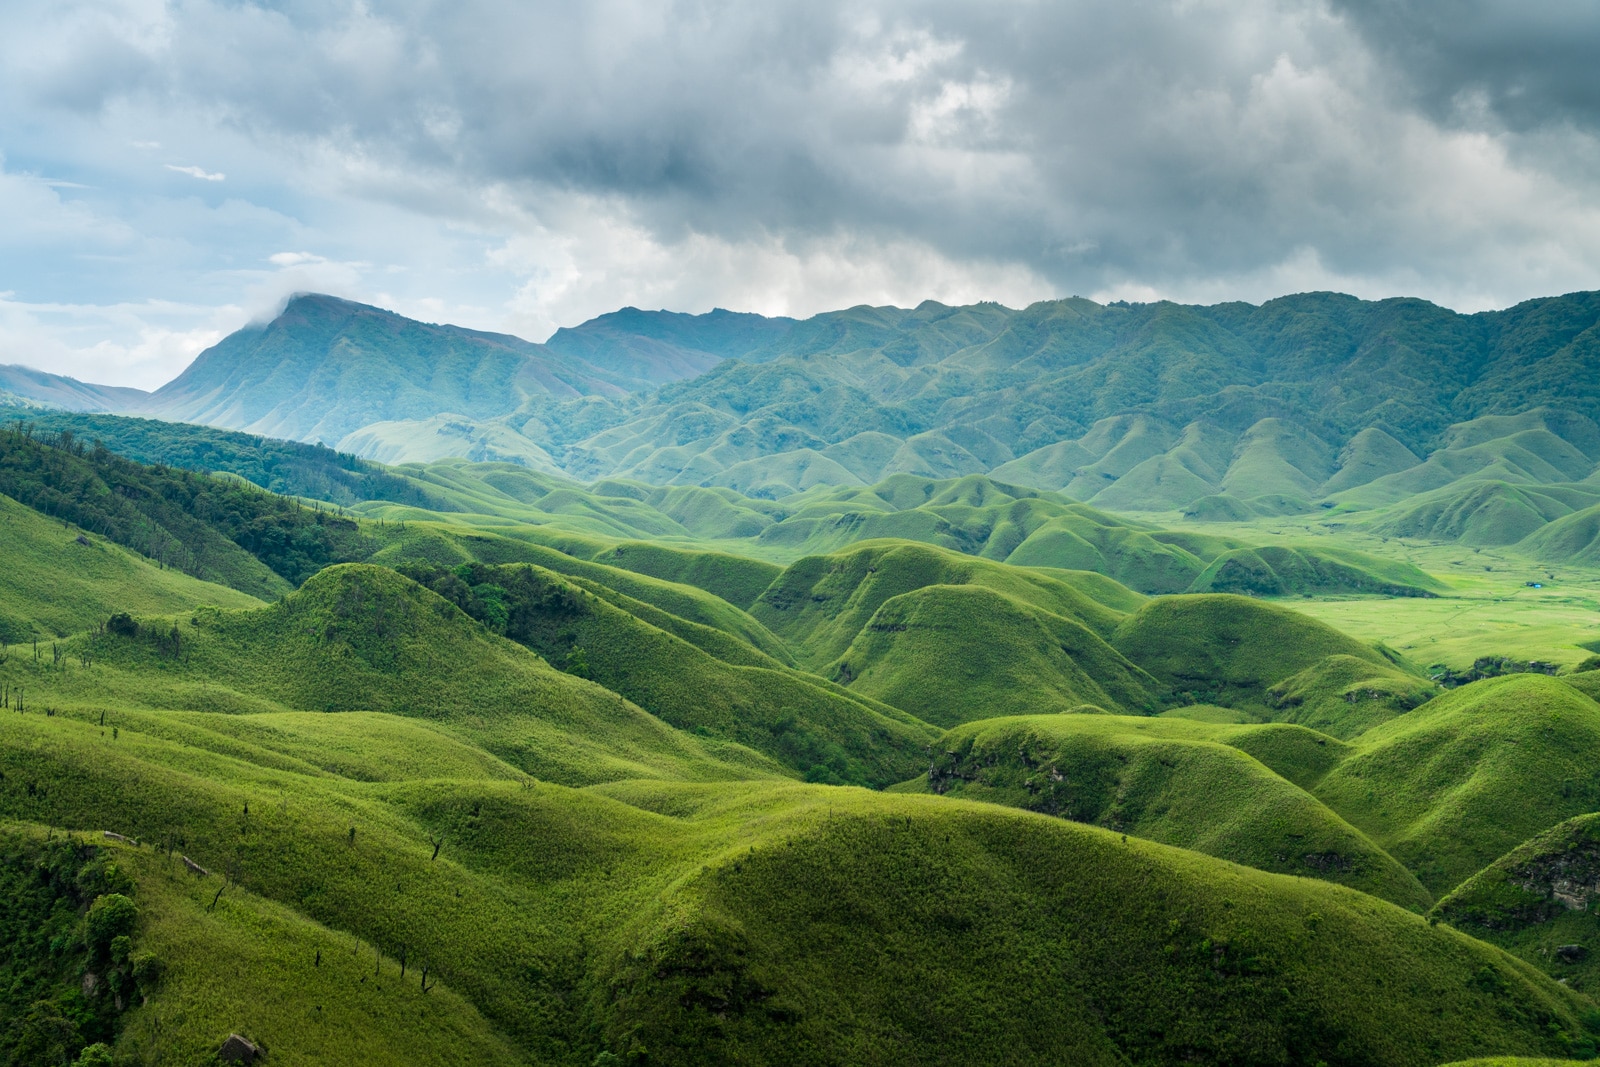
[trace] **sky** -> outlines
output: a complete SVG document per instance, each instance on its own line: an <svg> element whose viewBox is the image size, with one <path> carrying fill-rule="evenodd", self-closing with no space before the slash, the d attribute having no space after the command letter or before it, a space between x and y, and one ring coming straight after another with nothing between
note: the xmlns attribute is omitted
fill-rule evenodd
<svg viewBox="0 0 1600 1067"><path fill-rule="evenodd" d="M1329 288L1374 298L1407 294L1469 312L1600 284L1600 3L1410 0L989 0L985 2L545 0L7 0L0 8L0 359L107 384L157 387L230 330L270 315L293 291L326 291L422 318L545 339L553 330L623 306L801 315L857 304L998 301L1013 307L1060 296L1215 303Z"/></svg>

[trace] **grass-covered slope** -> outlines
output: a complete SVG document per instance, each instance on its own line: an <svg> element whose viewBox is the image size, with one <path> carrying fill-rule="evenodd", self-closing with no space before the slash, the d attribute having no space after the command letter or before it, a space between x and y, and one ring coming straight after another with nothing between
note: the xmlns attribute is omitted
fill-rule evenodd
<svg viewBox="0 0 1600 1067"><path fill-rule="evenodd" d="M1371 594L1387 596L1435 596L1446 589L1442 583L1411 563L1385 559L1365 553L1323 547L1276 545L1234 550L1214 558L1192 584L1188 592L1234 593L1262 596L1281 596L1295 594Z"/></svg>
<svg viewBox="0 0 1600 1067"><path fill-rule="evenodd" d="M1546 487L1475 480L1451 484L1417 499L1392 506L1379 514L1383 517L1372 524L1373 532L1382 536L1404 537L1453 542L1476 546L1508 545L1521 541L1553 521L1600 501L1600 492L1586 487Z"/></svg>
<svg viewBox="0 0 1600 1067"><path fill-rule="evenodd" d="M206 611L173 619L140 620L136 636L111 631L75 638L66 661L52 670L43 665L15 683L28 686L30 704L116 710L127 707L236 711L381 711L439 723L530 775L576 784L633 776L705 778L777 773L778 767L745 748L693 738L664 724L616 694L552 668L532 653L485 630L446 600L386 568L347 564L324 571L275 605L247 611ZM89 666L80 665L82 651L91 655Z"/></svg>
<svg viewBox="0 0 1600 1067"><path fill-rule="evenodd" d="M891 598L879 606L837 662L826 670L852 691L875 697L939 726L1022 713L1069 711L1080 705L1096 705L1102 710L1154 710L1162 687L1085 626L982 585L930 585Z"/></svg>
<svg viewBox="0 0 1600 1067"><path fill-rule="evenodd" d="M1079 588L1067 574L1005 566L920 544L888 541L864 543L833 555L803 558L787 568L756 601L751 614L789 644L803 665L819 669L839 658L888 599L932 585L980 585L1083 625L1097 633L1106 634L1117 625L1123 613L1104 604L1104 583L1093 579Z"/></svg>
<svg viewBox="0 0 1600 1067"><path fill-rule="evenodd" d="M265 599L277 596L327 564L361 559L376 547L355 522L230 479L128 460L100 446L89 448L70 434L36 436L31 426L19 423L0 432L0 492L53 518L67 521L170 567Z"/></svg>
<svg viewBox="0 0 1600 1067"><path fill-rule="evenodd" d="M168 614L207 604L240 609L260 602L229 587L198 580L180 571L161 569L150 561L100 537L87 535L63 522L51 520L5 496L0 496L0 560L4 560L0 591L0 642L18 644L34 636L50 638L97 626L114 613Z"/></svg>
<svg viewBox="0 0 1600 1067"><path fill-rule="evenodd" d="M270 1048L271 1062L370 1063L409 1038L426 1062L494 1062L505 1043L533 1062L587 1066L602 1052L660 1063L891 1063L1008 1062L1360 1063L1405 1065L1485 1053L1558 1055L1582 1039L1583 1001L1501 952L1369 896L1313 880L1284 878L1164 846L993 805L793 784L619 782L587 791L522 780L353 781L223 754L126 723L116 735L74 714L0 716L0 815L82 833L108 828L152 842L128 858L148 920L138 939L162 956L167 978L122 1020L119 1052L203 1048L237 1029ZM420 967L460 1001L420 993ZM175 856L182 852L213 874L188 875Z"/></svg>
<svg viewBox="0 0 1600 1067"><path fill-rule="evenodd" d="M926 787L939 794L1003 803L1193 850L1261 869L1339 882L1416 910L1432 900L1409 872L1323 804L1233 743L1234 739L1264 730L1283 732L1284 727L1229 727L1171 719L1100 715L1036 715L975 723L949 731L937 744ZM1267 746L1284 748L1283 739L1271 739ZM1322 747L1339 747L1332 739L1321 738ZM1302 743L1320 740L1308 730Z"/></svg>
<svg viewBox="0 0 1600 1067"><path fill-rule="evenodd" d="M363 501L384 501L448 512L458 509L445 495L432 493L417 482L374 463L319 445L271 438L211 427L124 416L61 412L38 412L27 417L42 433L58 434L66 430L82 441L101 441L108 450L139 463L181 468L204 473L234 474L273 493L325 501L345 507Z"/></svg>
<svg viewBox="0 0 1600 1067"><path fill-rule="evenodd" d="M1507 949L1574 988L1592 995L1600 985L1600 934L1593 911L1600 902L1600 815L1592 814L1572 818L1532 837L1461 884L1437 904L1434 915L1458 929Z"/></svg>
<svg viewBox="0 0 1600 1067"><path fill-rule="evenodd" d="M703 589L588 560L589 555L604 555L609 546L586 539L555 536L555 548L534 537L550 535L515 527L499 533L444 525L408 523L404 529L388 531L388 544L370 557L371 562L395 567L416 563L452 567L475 562L489 564L531 563L649 605L686 622L721 632L781 663L792 664L793 658L783 642L749 614Z"/></svg>
<svg viewBox="0 0 1600 1067"><path fill-rule="evenodd" d="M1284 607L1237 595L1205 594L1157 598L1149 602L1119 624L1109 640L1121 653L1178 692L1192 694L1198 702L1270 704L1269 687L1332 656L1347 656L1385 670L1391 665L1380 652L1320 622Z"/></svg>
<svg viewBox="0 0 1600 1067"><path fill-rule="evenodd" d="M7 884L8 920L35 920L33 928L8 932L3 953L12 998L0 1027L9 1063L42 1065L77 1061L78 1049L94 1040L114 1048L117 1063L192 1064L215 1062L218 1048L231 1031L253 1036L266 1048L271 1062L291 1064L401 1062L460 1065L525 1063L525 1056L455 992L433 979L424 993L414 963L402 981L397 960L382 962L356 940L234 886L213 902L221 878L197 878L164 852L108 841L100 833L64 834L37 826L7 825L0 874ZM132 902L131 946L119 961L119 949L98 938L92 903L115 894ZM28 965L47 960L56 974L55 988L38 984Z"/></svg>
<svg viewBox="0 0 1600 1067"><path fill-rule="evenodd" d="M1521 842L1563 820L1600 807L1600 705L1560 680L1540 675L1510 675L1462 687L1362 734L1353 753L1319 783L1314 793L1400 860L1433 892L1443 894Z"/></svg>
<svg viewBox="0 0 1600 1067"><path fill-rule="evenodd" d="M1581 566L1594 566L1600 563L1600 504L1580 509L1558 518L1524 538L1517 546L1518 550L1548 563Z"/></svg>
<svg viewBox="0 0 1600 1067"><path fill-rule="evenodd" d="M1353 738L1381 722L1386 722L1426 702L1440 692L1433 683L1410 670L1345 653L1331 655L1274 684L1267 694L1269 717L1275 721L1299 724L1343 738Z"/></svg>
<svg viewBox="0 0 1600 1067"><path fill-rule="evenodd" d="M649 615L623 599L617 604L554 572L530 565L477 566L448 571L441 568L406 568L406 573L446 596L551 662L605 686L674 726L697 734L745 744L816 780L881 786L902 779L922 764L933 731L910 715L861 699L821 680L772 662L728 662L648 620Z"/></svg>

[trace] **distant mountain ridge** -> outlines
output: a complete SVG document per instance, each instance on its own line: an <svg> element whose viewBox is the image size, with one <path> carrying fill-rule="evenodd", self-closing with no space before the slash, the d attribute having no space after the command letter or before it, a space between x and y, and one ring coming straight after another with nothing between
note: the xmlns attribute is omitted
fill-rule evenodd
<svg viewBox="0 0 1600 1067"><path fill-rule="evenodd" d="M50 388L76 402L328 444L390 464L458 457L508 461L586 481L616 476L661 485L721 486L772 499L820 485L871 485L898 474L941 479L980 473L1118 510L1184 511L1199 519L1299 511L1316 502L1382 506L1461 481L1543 485L1585 482L1600 455L1600 292L1530 300L1507 310L1464 315L1415 299L1367 301L1332 293L1298 294L1256 305L1098 304L1078 297L1015 310L993 303L852 308L797 320L721 311L697 316L626 308L559 331L545 344L412 320L328 296L297 296L276 320L231 334L154 395L99 396L93 387L58 379ZM44 386L0 379L0 388L25 397Z"/></svg>

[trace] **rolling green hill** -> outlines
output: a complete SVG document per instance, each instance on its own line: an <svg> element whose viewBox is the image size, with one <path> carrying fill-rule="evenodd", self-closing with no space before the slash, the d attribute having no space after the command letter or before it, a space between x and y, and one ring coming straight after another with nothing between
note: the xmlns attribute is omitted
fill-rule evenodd
<svg viewBox="0 0 1600 1067"><path fill-rule="evenodd" d="M146 559L101 538L88 536L62 522L55 522L5 496L0 496L0 559L4 559L4 579L0 583L0 643L20 644L34 637L53 638L100 625L113 613L168 614L208 604L233 609L259 604L255 598L227 587L200 581L178 571L160 569Z"/></svg>
<svg viewBox="0 0 1600 1067"><path fill-rule="evenodd" d="M1236 595L1208 594L1153 599L1119 624L1109 640L1118 651L1175 690L1208 697L1208 702L1238 702L1268 706L1268 688L1333 656L1346 656L1383 670L1393 666L1380 652L1316 621L1280 606Z"/></svg>
<svg viewBox="0 0 1600 1067"><path fill-rule="evenodd" d="M1561 681L1540 675L1511 675L1466 685L1360 735L1356 750L1318 784L1315 794L1399 859L1435 894L1445 893L1523 841L1561 821L1600 807L1600 705Z"/></svg>
<svg viewBox="0 0 1600 1067"><path fill-rule="evenodd" d="M1229 727L1180 720L1104 715L1035 715L974 723L951 730L940 739L923 787L938 794L1007 804L1193 850L1260 869L1338 882L1420 911L1432 902L1426 891L1401 865L1316 799L1250 755L1234 742L1265 730L1281 735L1264 740L1269 750L1339 747L1337 742L1310 732L1293 740L1280 736L1295 727Z"/></svg>
<svg viewBox="0 0 1600 1067"><path fill-rule="evenodd" d="M629 776L701 778L781 773L777 765L745 748L682 734L608 690L553 669L531 652L486 630L448 601L383 567L348 565L326 569L295 592L269 607L240 611L206 610L189 617L138 620L135 634L108 632L82 635L65 645L70 655L53 669L43 664L26 679L30 702L40 707L99 709L162 709L256 713L284 711L381 711L437 723L527 774L577 785ZM89 667L78 662L83 651L93 656Z"/></svg>
<svg viewBox="0 0 1600 1067"><path fill-rule="evenodd" d="M1259 596L1281 596L1294 593L1345 594L1374 594L1386 596L1435 596L1446 588L1441 582L1410 563L1387 560L1364 553L1323 547L1271 545L1259 548L1235 549L1214 558L1189 588L1188 592L1240 593Z"/></svg>
<svg viewBox="0 0 1600 1067"><path fill-rule="evenodd" d="M539 653L546 661L599 683L682 730L748 745L813 780L881 786L902 779L922 764L934 731L909 714L864 700L771 660L728 663L631 611L626 600L611 602L551 571L529 565L477 566L448 570L437 567L407 567L404 573L443 595L505 635Z"/></svg>
<svg viewBox="0 0 1600 1067"><path fill-rule="evenodd" d="M756 602L751 613L793 648L801 665L820 669L842 656L884 603L894 597L933 585L982 586L1081 625L1098 634L1109 634L1123 614L1097 598L1108 593L1106 582L1091 579L1079 585L1067 573L1009 567L924 545L883 541L862 543L836 555L805 557L785 569Z"/></svg>
<svg viewBox="0 0 1600 1067"><path fill-rule="evenodd" d="M641 474L580 485L552 470L458 459L385 468L320 449L110 416L50 415L0 437L1 543L0 624L50 629L54 651L0 656L0 1062L63 1062L98 1040L115 1050L87 1063L209 1063L230 1031L263 1043L270 1063L1138 1063L1430 1065L1477 1055L1592 1057L1600 1029L1592 994L1593 949L1591 822L1600 803L1600 672L1507 676L1443 691L1406 658L1260 596L1316 596L1321 610L1458 612L1461 592L1525 595L1496 542L1481 557L1380 539L1465 538L1513 499L1569 508L1522 543L1585 546L1583 465L1600 453L1600 428L1552 409L1441 425L1431 442L1371 429L1342 441L1328 426L1372 412L1316 392L1321 354L1280 346L1246 306L1201 316L1170 306L1118 336L1096 334L1094 305L1066 305L1048 330L1080 332L1077 356L1026 354L1008 309L855 310L830 324L741 322L760 350L711 369L732 384L775 389L819 427L779 452L689 380L661 388L676 406L651 416L653 479L682 459L716 485L649 485ZM996 421L925 428L949 369L1002 376L1036 358L1104 398L1165 391L1011 468L1055 487L965 472L966 456L1000 468L1008 447ZM673 373L714 356L721 323L631 313L569 340L627 373ZM869 378L809 393L849 351L931 382L843 434ZM530 398L523 418L574 414L569 462L585 439L638 447L643 424L605 421L657 399L616 395L577 406ZM1173 528L1100 510L1108 501L1176 503L1199 482L1220 514L1238 504L1250 522ZM1363 373L1434 370L1437 396L1456 397L1496 367L1490 345L1483 366L1440 370L1429 351L1366 350ZM1461 321L1406 304L1384 325L1397 345ZM1270 349L1279 376L1265 393L1227 382L1237 362ZM284 490L326 486L360 519L256 489L247 470ZM1228 400L1183 422L1175 372ZM1330 410L1322 424L1263 407L1310 396ZM1372 532L1449 499L1417 533ZM160 536L190 553L163 570ZM1383 502L1444 472L1456 481ZM719 426L716 448L695 453L696 433Z"/></svg>
<svg viewBox="0 0 1600 1067"><path fill-rule="evenodd" d="M590 1064L601 1051L671 1064L731 1059L757 1063L986 1061L1000 1045L1014 1062L1300 1062L1343 1057L1396 1065L1483 1052L1559 1054L1582 1042L1585 1001L1500 952L1371 897L1322 882L1266 874L1188 852L996 806L803 785L617 783L597 792L539 783L425 779L379 784L307 775L146 735L131 725L111 739L91 721L34 715L0 717L4 779L35 786L0 790L0 812L85 833L112 825L155 846L102 845L135 883L135 946L163 964L149 1001L120 1017L119 1050L198 1058L235 1030L263 1043L277 1062L357 1063L411 1038L409 1016L429 1025L413 1052L441 1062L494 1062L507 1045L537 1062ZM190 875L176 858L179 851L213 874ZM441 985L422 994L420 968Z"/></svg>
<svg viewBox="0 0 1600 1067"><path fill-rule="evenodd" d="M164 566L262 598L274 597L329 563L360 559L375 548L355 522L233 480L127 460L101 446L87 448L69 432L46 438L35 438L31 426L19 424L0 432L0 492L40 512L131 549Z"/></svg>
<svg viewBox="0 0 1600 1067"><path fill-rule="evenodd" d="M1592 995L1600 978L1600 942L1593 912L1600 888L1600 815L1590 814L1570 819L1534 836L1465 881L1437 904L1435 915L1453 926L1512 952L1572 987Z"/></svg>
<svg viewBox="0 0 1600 1067"><path fill-rule="evenodd" d="M889 598L876 609L838 660L824 671L856 693L874 697L941 727L1025 712L1066 712L1088 704L1099 710L1155 710L1162 686L1082 624L981 585L929 585Z"/></svg>

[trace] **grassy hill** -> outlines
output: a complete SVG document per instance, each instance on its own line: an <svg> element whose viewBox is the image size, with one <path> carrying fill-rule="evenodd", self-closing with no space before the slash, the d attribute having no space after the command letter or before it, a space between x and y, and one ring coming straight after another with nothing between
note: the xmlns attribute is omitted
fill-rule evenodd
<svg viewBox="0 0 1600 1067"><path fill-rule="evenodd" d="M922 764L934 732L915 718L771 661L728 662L654 624L623 597L610 601L552 571L529 565L478 566L455 569L407 567L406 574L448 597L498 631L542 655L546 661L593 680L682 730L748 745L813 780L881 786L902 779Z"/></svg>
<svg viewBox="0 0 1600 1067"><path fill-rule="evenodd" d="M751 613L795 650L802 666L821 668L841 657L881 607L892 598L934 585L981 586L1082 625L1097 634L1109 634L1123 614L1100 600L1101 595L1119 601L1128 594L1092 577L1079 585L1067 573L1005 566L924 545L891 541L867 542L831 556L806 557L787 567L754 604Z"/></svg>
<svg viewBox="0 0 1600 1067"><path fill-rule="evenodd" d="M888 599L879 606L838 660L823 672L857 692L884 701L939 726L1028 712L1065 712L1089 704L1101 710L1155 710L1162 686L1082 624L981 585L937 585L923 587Z"/></svg>
<svg viewBox="0 0 1600 1067"><path fill-rule="evenodd" d="M99 445L89 449L69 432L47 437L35 436L32 425L19 423L0 433L0 492L42 513L129 548L164 566L262 598L275 597L327 564L361 558L376 548L355 522L230 479L128 460Z"/></svg>
<svg viewBox="0 0 1600 1067"><path fill-rule="evenodd" d="M1557 823L1600 806L1600 705L1561 681L1540 675L1511 675L1466 685L1361 735L1355 751L1317 785L1315 794L1399 859L1435 894L1445 893L1518 844Z"/></svg>
<svg viewBox="0 0 1600 1067"><path fill-rule="evenodd" d="M51 520L5 496L0 496L0 559L5 560L4 579L0 583L0 643L19 644L37 637L53 638L100 625L117 611L167 615L207 604L239 609L260 603L255 598L227 587L195 579L179 571L161 569L146 559L100 537L87 535L68 524Z"/></svg>
<svg viewBox="0 0 1600 1067"><path fill-rule="evenodd" d="M1200 702L1269 705L1268 688L1333 656L1346 656L1385 671L1394 667L1379 651L1288 608L1235 595L1205 594L1153 599L1119 624L1109 640L1122 654L1177 691L1208 699Z"/></svg>
<svg viewBox="0 0 1600 1067"><path fill-rule="evenodd" d="M937 794L1003 803L1185 848L1261 869L1338 882L1420 911L1432 900L1407 870L1323 804L1233 743L1265 730L1281 734L1286 727L1229 727L1181 720L1103 715L1036 715L972 723L949 731L935 745L936 758L922 785ZM1264 746L1275 751L1338 744L1303 730L1305 739L1269 738Z"/></svg>
<svg viewBox="0 0 1600 1067"><path fill-rule="evenodd" d="M1455 927L1511 951L1571 987L1592 995L1600 979L1600 942L1593 913L1600 887L1600 815L1590 814L1570 819L1533 836L1465 881L1437 904L1434 915Z"/></svg>
<svg viewBox="0 0 1600 1067"><path fill-rule="evenodd" d="M1414 565L1353 551L1309 546L1270 545L1259 548L1234 549L1214 558L1189 588L1189 592L1237 593L1260 596L1281 596L1291 594L1371 594L1387 596L1434 596L1446 589L1443 584Z"/></svg>
<svg viewBox="0 0 1600 1067"><path fill-rule="evenodd" d="M1266 874L1187 852L991 805L798 785L621 782L593 791L532 782L419 778L376 784L300 773L125 728L112 738L90 720L34 715L0 717L5 782L0 801L5 816L97 833L110 826L151 846L104 845L136 883L136 946L165 965L150 1001L119 1016L119 1050L198 1055L236 1029L265 1044L280 1062L363 1063L408 1039L437 1062L496 1062L505 1045L538 1062L590 1064L601 1051L671 1064L730 1059L761 1063L985 1061L1002 1044L1015 1062L1300 1062L1318 1059L1404 1064L1488 1051L1558 1055L1582 1041L1584 1001L1500 952L1361 893L1320 882ZM178 852L214 873L187 874ZM420 966L441 986L421 994Z"/></svg>
<svg viewBox="0 0 1600 1067"><path fill-rule="evenodd" d="M229 473L276 494L313 499L344 506L377 499L444 512L458 510L444 495L430 493L414 481L398 475L380 465L316 444L307 444L210 427L123 416L49 411L29 413L28 420L40 435L60 435L64 430L83 442L101 442L109 451L143 464L177 467L202 473Z"/></svg>
<svg viewBox="0 0 1600 1067"><path fill-rule="evenodd" d="M320 711L380 711L443 724L449 732L540 779L580 784L631 776L700 778L782 773L777 765L740 746L695 738L673 729L616 694L552 668L528 650L490 633L445 599L382 567L350 565L327 569L293 593L270 607L241 611L210 610L174 619L138 619L136 633L105 632L80 636L63 646L70 652L61 665L22 663L11 684L27 686L30 703L41 708L100 710L162 709L235 712ZM89 667L79 663L84 651L92 657Z"/></svg>

